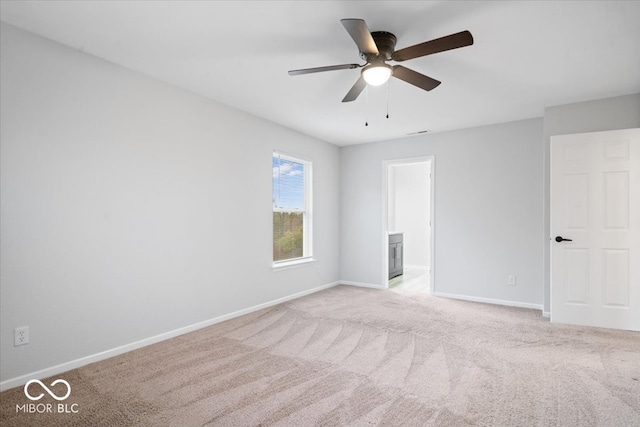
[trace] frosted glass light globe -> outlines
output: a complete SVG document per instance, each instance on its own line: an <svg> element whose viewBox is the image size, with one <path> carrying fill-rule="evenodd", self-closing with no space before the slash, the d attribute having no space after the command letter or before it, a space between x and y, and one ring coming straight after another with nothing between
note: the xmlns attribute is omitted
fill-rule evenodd
<svg viewBox="0 0 640 427"><path fill-rule="evenodd" d="M373 86L378 86L384 84L390 77L392 73L391 67L385 64L379 64L377 65L370 65L364 68L362 72L362 76L367 83Z"/></svg>

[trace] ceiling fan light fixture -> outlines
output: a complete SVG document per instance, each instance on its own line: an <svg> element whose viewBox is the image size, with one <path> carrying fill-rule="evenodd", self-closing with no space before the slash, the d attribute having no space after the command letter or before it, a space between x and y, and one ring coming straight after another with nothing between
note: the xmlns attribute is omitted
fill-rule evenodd
<svg viewBox="0 0 640 427"><path fill-rule="evenodd" d="M362 72L362 76L367 83L368 84L374 86L379 86L387 82L392 74L392 69L389 65L385 64L372 64L363 68Z"/></svg>
<svg viewBox="0 0 640 427"><path fill-rule="evenodd" d="M391 76L426 91L432 90L442 83L437 80L401 65L390 66L385 61L395 61L400 62L467 46L473 45L474 41L471 33L467 30L421 43L398 50L395 49L397 39L395 35L386 31L379 31L371 32L363 19L342 19L341 23L354 41L358 49L360 58L366 62L363 66L356 63L302 69L290 70L289 75L298 75L337 70L361 68L361 74L341 102L351 102L357 99L364 89L369 86L380 86L387 82Z"/></svg>

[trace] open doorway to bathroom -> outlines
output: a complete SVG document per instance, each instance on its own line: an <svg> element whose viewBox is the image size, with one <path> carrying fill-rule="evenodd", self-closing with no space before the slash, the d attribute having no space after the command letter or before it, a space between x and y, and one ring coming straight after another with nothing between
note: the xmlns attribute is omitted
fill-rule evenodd
<svg viewBox="0 0 640 427"><path fill-rule="evenodd" d="M434 158L430 156L417 158L388 161L384 164L386 197L384 221L385 251L385 278L383 282L391 289L403 289L424 292L433 292L433 200L433 180Z"/></svg>

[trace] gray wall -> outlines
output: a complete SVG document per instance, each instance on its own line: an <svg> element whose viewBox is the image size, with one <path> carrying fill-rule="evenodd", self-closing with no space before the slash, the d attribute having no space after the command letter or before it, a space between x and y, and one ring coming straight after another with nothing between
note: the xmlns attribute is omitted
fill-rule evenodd
<svg viewBox="0 0 640 427"><path fill-rule="evenodd" d="M629 95L549 107L545 109L544 120L544 214L544 235L547 243L544 247L544 311L548 313L550 309L550 249L549 245L550 231L549 211L550 191L549 178L550 156L550 140L551 136L567 134L614 130L640 127L640 94Z"/></svg>
<svg viewBox="0 0 640 427"><path fill-rule="evenodd" d="M341 280L372 286L383 286L383 247L385 240L382 222L384 189L382 161L389 160L434 155L435 212L434 216L435 256L434 273L437 293L522 303L542 307L543 237L543 217L542 118L521 121L369 144L343 147L341 162ZM508 275L517 275L517 286L507 286Z"/></svg>
<svg viewBox="0 0 640 427"><path fill-rule="evenodd" d="M118 347L226 314L339 281L339 152L338 148L4 24L1 28L1 288L1 381L10 379ZM271 203L272 150L276 149L313 160L314 188L315 263L294 269L272 272ZM13 328L29 325L31 344L13 347Z"/></svg>

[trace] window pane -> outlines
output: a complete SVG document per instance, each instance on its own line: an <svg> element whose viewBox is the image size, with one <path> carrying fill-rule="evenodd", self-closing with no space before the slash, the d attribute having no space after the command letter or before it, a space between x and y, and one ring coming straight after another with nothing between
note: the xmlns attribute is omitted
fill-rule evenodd
<svg viewBox="0 0 640 427"><path fill-rule="evenodd" d="M281 158L279 155L273 155L273 204L275 208L297 209L304 210L304 174L305 172L303 163Z"/></svg>
<svg viewBox="0 0 640 427"><path fill-rule="evenodd" d="M273 260L276 261L303 257L303 234L304 214L301 212L289 213L291 212L273 212Z"/></svg>

